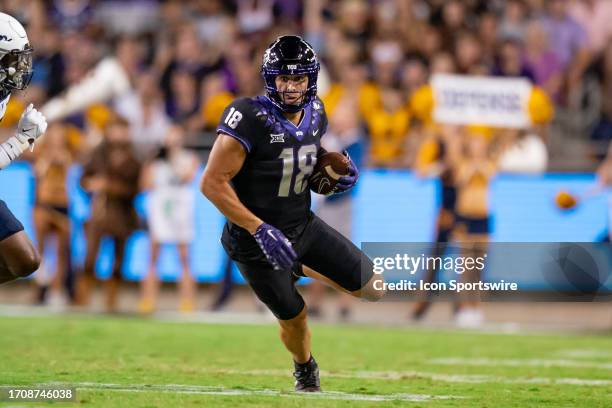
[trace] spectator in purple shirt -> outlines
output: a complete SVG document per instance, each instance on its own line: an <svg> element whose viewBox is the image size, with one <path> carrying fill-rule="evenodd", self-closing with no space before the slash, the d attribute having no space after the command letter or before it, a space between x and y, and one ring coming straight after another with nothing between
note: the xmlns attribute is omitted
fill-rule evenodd
<svg viewBox="0 0 612 408"><path fill-rule="evenodd" d="M535 85L542 87L550 96L556 99L560 96L563 72L562 66L556 54L550 48L547 34L540 20L532 20L527 26L525 34L525 41L524 60L533 72Z"/></svg>
<svg viewBox="0 0 612 408"><path fill-rule="evenodd" d="M557 56L562 67L567 73L567 88L568 94L572 92L579 83L584 71L588 65L590 58L590 54L588 48L588 38L585 29L568 14L568 0L550 0L548 4L547 13L541 20L547 33L550 42L551 48Z"/></svg>

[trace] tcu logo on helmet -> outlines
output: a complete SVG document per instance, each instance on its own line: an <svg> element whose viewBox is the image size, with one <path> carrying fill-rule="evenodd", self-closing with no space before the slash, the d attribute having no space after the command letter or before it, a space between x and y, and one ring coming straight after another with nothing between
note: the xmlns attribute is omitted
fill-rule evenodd
<svg viewBox="0 0 612 408"><path fill-rule="evenodd" d="M11 42L12 40L12 38L10 38L5 35L0 35L0 41L4 41Z"/></svg>
<svg viewBox="0 0 612 408"><path fill-rule="evenodd" d="M271 49L267 49L264 54L263 63L264 65L274 63L278 61L278 59L277 55L271 52Z"/></svg>

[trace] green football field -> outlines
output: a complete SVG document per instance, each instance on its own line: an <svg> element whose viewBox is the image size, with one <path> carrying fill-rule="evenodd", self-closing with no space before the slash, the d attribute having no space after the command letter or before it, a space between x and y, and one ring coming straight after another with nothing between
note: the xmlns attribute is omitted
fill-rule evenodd
<svg viewBox="0 0 612 408"><path fill-rule="evenodd" d="M264 407L399 406L444 407L448 406L507 407L556 406L579 407L609 407L612 403L612 335L542 334L502 334L446 330L317 325L312 325L314 353L321 369L322 394L297 394L292 392L291 359L281 346L275 325L243 325L192 323L138 319L126 317L96 317L74 315L61 317L0 317L0 385L74 386L77 390L77 402L83 406L110 407L213 407L258 406ZM13 403L13 406L47 406L51 404ZM76 406L72 403L53 403L52 406Z"/></svg>

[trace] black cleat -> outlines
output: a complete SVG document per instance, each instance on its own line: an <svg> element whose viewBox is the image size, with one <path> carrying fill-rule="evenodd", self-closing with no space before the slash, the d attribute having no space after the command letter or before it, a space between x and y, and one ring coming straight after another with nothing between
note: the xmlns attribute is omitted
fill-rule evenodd
<svg viewBox="0 0 612 408"><path fill-rule="evenodd" d="M295 392L321 392L318 366L312 355L310 359L307 363L301 364L294 362L295 371L293 375L296 379L295 386Z"/></svg>

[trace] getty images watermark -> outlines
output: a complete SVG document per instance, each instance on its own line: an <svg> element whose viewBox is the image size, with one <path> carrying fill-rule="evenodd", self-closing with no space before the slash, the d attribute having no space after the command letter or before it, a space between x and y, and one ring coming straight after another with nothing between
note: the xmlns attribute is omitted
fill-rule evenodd
<svg viewBox="0 0 612 408"><path fill-rule="evenodd" d="M372 270L375 275L381 275L380 279L374 279L374 286L375 290L399 291L449 291L459 293L465 291L501 291L518 290L518 284L514 282L507 282L503 279L497 282L484 282L480 280L463 282L459 279L451 279L447 282L438 282L421 279L416 280L408 279L401 279L396 282L388 282L381 276L387 271L401 271L412 276L422 271L451 272L459 276L470 272L480 274L484 271L487 257L486 252L480 256L426 256L422 254L416 257L406 253L397 253L391 257L374 257Z"/></svg>
<svg viewBox="0 0 612 408"><path fill-rule="evenodd" d="M458 296L463 300L506 301L612 301L612 252L610 243L464 243L460 242L438 243L363 242L361 246L366 257L362 262L362 284L373 278L374 289L387 291L384 300L419 300L414 296L427 296L427 300L444 300L455 301Z"/></svg>

